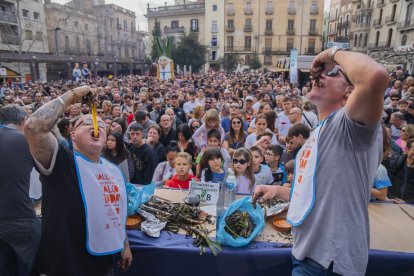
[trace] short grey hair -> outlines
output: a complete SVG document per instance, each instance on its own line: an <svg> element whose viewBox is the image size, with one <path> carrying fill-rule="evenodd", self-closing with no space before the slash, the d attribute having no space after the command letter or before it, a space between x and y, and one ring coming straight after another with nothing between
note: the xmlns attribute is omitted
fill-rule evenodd
<svg viewBox="0 0 414 276"><path fill-rule="evenodd" d="M0 109L0 124L6 125L11 123L14 124L19 125L24 122L27 116L27 114L24 109L20 106L15 104L12 104L5 106Z"/></svg>

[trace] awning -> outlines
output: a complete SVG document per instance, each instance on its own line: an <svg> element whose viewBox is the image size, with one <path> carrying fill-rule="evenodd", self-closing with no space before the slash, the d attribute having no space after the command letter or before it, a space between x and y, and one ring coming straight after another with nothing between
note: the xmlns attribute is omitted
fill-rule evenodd
<svg viewBox="0 0 414 276"><path fill-rule="evenodd" d="M310 70L308 69L299 69L300 72L305 73L310 73Z"/></svg>
<svg viewBox="0 0 414 276"><path fill-rule="evenodd" d="M273 72L288 72L291 70L287 68L276 68L272 67L274 68L269 68L267 69Z"/></svg>

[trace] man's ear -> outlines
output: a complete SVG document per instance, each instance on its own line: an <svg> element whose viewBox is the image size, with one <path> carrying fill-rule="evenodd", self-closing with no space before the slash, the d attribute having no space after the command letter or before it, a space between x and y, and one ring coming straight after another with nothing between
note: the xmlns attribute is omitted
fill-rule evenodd
<svg viewBox="0 0 414 276"><path fill-rule="evenodd" d="M72 142L76 142L75 135L74 136L74 131L72 131L71 130L70 135Z"/></svg>
<svg viewBox="0 0 414 276"><path fill-rule="evenodd" d="M354 90L354 86L347 86L345 90L345 93L344 98L347 100L353 91Z"/></svg>

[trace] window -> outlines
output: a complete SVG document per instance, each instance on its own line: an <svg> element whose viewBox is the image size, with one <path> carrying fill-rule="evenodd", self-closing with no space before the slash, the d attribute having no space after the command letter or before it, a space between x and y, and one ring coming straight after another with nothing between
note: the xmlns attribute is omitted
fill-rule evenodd
<svg viewBox="0 0 414 276"><path fill-rule="evenodd" d="M36 41L42 41L43 39L43 33L38 31L36 33Z"/></svg>
<svg viewBox="0 0 414 276"><path fill-rule="evenodd" d="M81 46L80 45L80 41L79 37L76 37L76 49L79 54L80 52Z"/></svg>
<svg viewBox="0 0 414 276"><path fill-rule="evenodd" d="M264 58L264 64L267 65L271 65L272 63L272 56L270 55L265 55Z"/></svg>
<svg viewBox="0 0 414 276"><path fill-rule="evenodd" d="M212 8L213 11L217 11L217 5L213 5Z"/></svg>
<svg viewBox="0 0 414 276"><path fill-rule="evenodd" d="M62 21L65 26L67 25L67 18L63 18Z"/></svg>
<svg viewBox="0 0 414 276"><path fill-rule="evenodd" d="M218 25L216 20L213 20L212 23L212 27L211 32L216 33L218 32Z"/></svg>
<svg viewBox="0 0 414 276"><path fill-rule="evenodd" d="M79 25L78 21L74 21L74 25L77 29L79 26Z"/></svg>
<svg viewBox="0 0 414 276"><path fill-rule="evenodd" d="M272 47L272 38L266 38L265 41L265 51L271 51Z"/></svg>
<svg viewBox="0 0 414 276"><path fill-rule="evenodd" d="M89 29L88 24L85 24L84 26L85 30L88 30Z"/></svg>
<svg viewBox="0 0 414 276"><path fill-rule="evenodd" d="M316 30L316 19L311 19L310 22L310 29L312 30Z"/></svg>
<svg viewBox="0 0 414 276"><path fill-rule="evenodd" d="M91 44L90 40L86 39L85 43L86 45L87 54L91 54L92 52Z"/></svg>
<svg viewBox="0 0 414 276"><path fill-rule="evenodd" d="M252 19L250 18L245 20L245 24L246 26L251 28L252 24Z"/></svg>
<svg viewBox="0 0 414 276"><path fill-rule="evenodd" d="M266 22L266 30L272 30L272 19L267 19Z"/></svg>
<svg viewBox="0 0 414 276"><path fill-rule="evenodd" d="M128 29L128 24L127 20L123 20L124 30L127 31Z"/></svg>
<svg viewBox="0 0 414 276"><path fill-rule="evenodd" d="M407 42L407 36L408 35L404 34L401 39L401 46L405 46Z"/></svg>
<svg viewBox="0 0 414 276"><path fill-rule="evenodd" d="M34 20L39 21L40 19L40 14L36 12L34 12L33 15Z"/></svg>
<svg viewBox="0 0 414 276"><path fill-rule="evenodd" d="M363 44L365 48L367 46L368 38L368 33L366 33L364 39L364 44Z"/></svg>
<svg viewBox="0 0 414 276"><path fill-rule="evenodd" d="M65 36L65 49L67 54L68 52L70 47L70 43L69 38L68 36Z"/></svg>
<svg viewBox="0 0 414 276"><path fill-rule="evenodd" d="M228 3L227 6L227 15L228 15L230 16L235 14L235 11L233 3Z"/></svg>
<svg viewBox="0 0 414 276"><path fill-rule="evenodd" d="M196 32L200 31L199 30L199 24L198 19L192 19L191 22L191 31Z"/></svg>
<svg viewBox="0 0 414 276"><path fill-rule="evenodd" d="M216 47L218 46L217 39L217 35L213 35L211 41L211 46Z"/></svg>
<svg viewBox="0 0 414 276"><path fill-rule="evenodd" d="M354 41L354 47L357 47L357 42L358 38L357 34L355 34Z"/></svg>
<svg viewBox="0 0 414 276"><path fill-rule="evenodd" d="M227 23L228 27L230 28L234 28L234 20L233 19L229 19Z"/></svg>
<svg viewBox="0 0 414 276"><path fill-rule="evenodd" d="M25 32L25 36L26 40L32 40L33 39L33 35L31 30L26 30Z"/></svg>
<svg viewBox="0 0 414 276"><path fill-rule="evenodd" d="M234 39L233 36L227 36L227 47L229 48L233 48Z"/></svg>
<svg viewBox="0 0 414 276"><path fill-rule="evenodd" d="M288 28L289 30L293 30L294 28L294 20L293 19L289 19L288 22Z"/></svg>
<svg viewBox="0 0 414 276"><path fill-rule="evenodd" d="M294 38L288 38L287 41L287 51L291 51L289 50L293 49L294 45Z"/></svg>
<svg viewBox="0 0 414 276"><path fill-rule="evenodd" d="M211 54L211 60L215 61L217 57L217 52L216 51L212 51Z"/></svg>
<svg viewBox="0 0 414 276"><path fill-rule="evenodd" d="M124 50L125 56L125 58L128 58L129 56L129 48L125 48Z"/></svg>
<svg viewBox="0 0 414 276"><path fill-rule="evenodd" d="M22 11L23 17L27 19L30 18L30 14L28 10L23 9Z"/></svg>
<svg viewBox="0 0 414 276"><path fill-rule="evenodd" d="M245 36L245 50L251 50L251 36Z"/></svg>
<svg viewBox="0 0 414 276"><path fill-rule="evenodd" d="M171 27L174 28L178 28L179 24L179 21L177 20L173 20L175 21L171 21Z"/></svg>
<svg viewBox="0 0 414 276"><path fill-rule="evenodd" d="M310 38L308 41L308 52L310 53L314 53L315 51L315 40L314 38Z"/></svg>
<svg viewBox="0 0 414 276"><path fill-rule="evenodd" d="M134 31L134 23L132 21L130 25L131 27L131 31Z"/></svg>

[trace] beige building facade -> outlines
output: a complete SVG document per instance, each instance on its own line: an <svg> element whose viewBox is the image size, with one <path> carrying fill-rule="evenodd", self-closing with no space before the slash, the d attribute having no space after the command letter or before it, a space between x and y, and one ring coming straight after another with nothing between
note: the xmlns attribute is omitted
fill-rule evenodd
<svg viewBox="0 0 414 276"><path fill-rule="evenodd" d="M158 24L160 28L162 37L171 37L174 42L178 42L181 36L185 34L195 33L198 37L198 40L203 44L206 42L205 35L208 30L209 32L208 26L205 26L205 6L204 1L197 1L193 2L187 1L176 1L174 5L168 5L157 7L148 7L146 16L148 20L148 42L149 44L147 49L150 51L153 38L152 31L155 27L155 24Z"/></svg>
<svg viewBox="0 0 414 276"><path fill-rule="evenodd" d="M252 57L253 53L257 52L262 63L266 67L275 66L278 59L288 56L291 49L296 48L299 55L314 55L321 51L322 45L323 5L323 0L312 1L296 0L285 1L269 0L246 1L232 0L226 0L225 22L226 26L225 39L225 53L236 53L240 55L247 65Z"/></svg>
<svg viewBox="0 0 414 276"><path fill-rule="evenodd" d="M5 52L9 52L15 55L31 53L35 59L37 54L43 54L49 52L45 20L46 21L44 8L42 2L33 0L21 1L0 0L0 51ZM25 63L10 63L2 62L3 65L21 74L24 79L29 77L31 70L30 65ZM46 80L46 67L44 63L36 64L39 79Z"/></svg>
<svg viewBox="0 0 414 276"><path fill-rule="evenodd" d="M225 47L225 6L225 1L221 0L205 0L205 21L204 26L206 26L205 37L204 43L208 48L208 61L205 68L207 70L212 67L219 68L219 63L220 59L224 57Z"/></svg>

